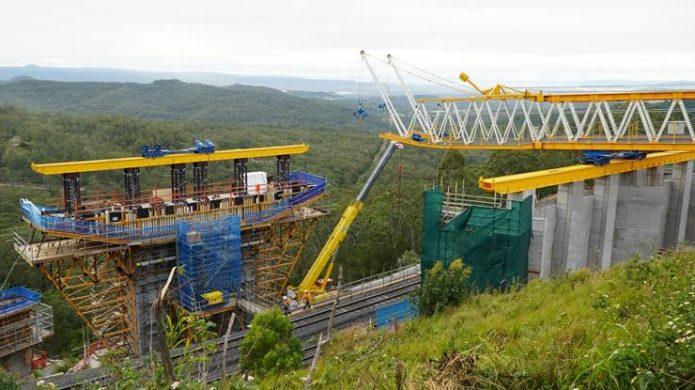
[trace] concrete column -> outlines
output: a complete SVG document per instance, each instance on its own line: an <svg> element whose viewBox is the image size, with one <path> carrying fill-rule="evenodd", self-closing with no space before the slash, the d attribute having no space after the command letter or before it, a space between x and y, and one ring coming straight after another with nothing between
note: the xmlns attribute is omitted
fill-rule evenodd
<svg viewBox="0 0 695 390"><path fill-rule="evenodd" d="M556 222L556 207L552 207L547 210L543 232L540 273L540 279L547 279L551 277L552 267L552 261L554 237Z"/></svg>
<svg viewBox="0 0 695 390"><path fill-rule="evenodd" d="M558 186L556 223L555 230L555 242L553 246L552 274L559 274L569 271L574 271L587 266L587 258L593 210L593 197L584 197L584 181L579 181Z"/></svg>
<svg viewBox="0 0 695 390"><path fill-rule="evenodd" d="M670 201L667 216L667 226L665 240L665 246L669 248L675 248L684 241L686 231L691 190L692 185L693 165L693 160L682 163L674 164L671 180L672 181Z"/></svg>
<svg viewBox="0 0 695 390"><path fill-rule="evenodd" d="M613 175L595 179L592 227L590 238L590 247L588 257L588 267L605 269L611 266L612 262L613 240L615 229L616 213L620 180L620 175Z"/></svg>
<svg viewBox="0 0 695 390"><path fill-rule="evenodd" d="M658 167L649 168L645 171L647 172L648 181L647 186L652 187L658 187L663 186L664 182L664 166L660 166Z"/></svg>
<svg viewBox="0 0 695 390"><path fill-rule="evenodd" d="M518 201L522 201L529 197L532 197L532 208L534 208L536 199L536 193L535 189L530 189L532 190L527 190L519 192L511 193L507 195L507 199L509 200Z"/></svg>
<svg viewBox="0 0 695 390"><path fill-rule="evenodd" d="M634 172L635 178L635 186L639 186L641 187L648 186L649 180L649 176L646 170L642 169L643 170L638 170Z"/></svg>

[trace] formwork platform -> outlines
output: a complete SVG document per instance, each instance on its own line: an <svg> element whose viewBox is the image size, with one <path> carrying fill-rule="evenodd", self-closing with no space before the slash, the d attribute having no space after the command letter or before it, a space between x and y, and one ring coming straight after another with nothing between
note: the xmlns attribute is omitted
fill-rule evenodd
<svg viewBox="0 0 695 390"><path fill-rule="evenodd" d="M317 220L327 215L327 210L320 202L325 190L326 179L303 172L292 172L284 175L284 180L276 180L259 187L238 186L236 182L208 185L202 190L186 186L186 192L173 196L170 190L154 190L136 199L117 197L81 198L79 206L70 210L65 202L42 206L27 200L21 200L22 217L35 230L31 238L15 236L15 249L28 264L42 272L97 338L109 346L127 348L133 356L147 353L151 348L153 327L152 302L165 282L172 267L178 265L193 273L193 263L208 260L211 248L220 243L218 255L234 246L240 255L238 266L216 270L235 275L230 285L207 283L216 279L214 267L208 267L192 278L179 277L172 287L179 305L189 310L208 316L236 308L236 298L242 298L264 307L279 301L281 293ZM223 221L235 221L234 238L218 240L187 260L181 245L177 246L177 228L192 233L191 227L222 226ZM222 291L222 302L209 301L206 293ZM190 251L196 244L189 241L185 245ZM242 270L242 264L250 267Z"/></svg>

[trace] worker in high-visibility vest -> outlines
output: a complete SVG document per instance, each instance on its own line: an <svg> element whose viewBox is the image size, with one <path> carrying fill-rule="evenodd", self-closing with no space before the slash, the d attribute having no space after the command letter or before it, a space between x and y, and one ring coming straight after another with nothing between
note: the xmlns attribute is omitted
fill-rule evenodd
<svg viewBox="0 0 695 390"><path fill-rule="evenodd" d="M311 309L311 301L313 297L312 297L311 293L307 291L303 296L303 298L305 302L304 310Z"/></svg>

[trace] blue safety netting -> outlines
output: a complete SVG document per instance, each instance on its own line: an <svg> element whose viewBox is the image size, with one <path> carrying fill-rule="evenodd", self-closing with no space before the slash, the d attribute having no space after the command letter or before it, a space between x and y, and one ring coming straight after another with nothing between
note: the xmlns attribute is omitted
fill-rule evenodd
<svg viewBox="0 0 695 390"><path fill-rule="evenodd" d="M394 303L390 303L376 308L375 313L376 323L377 327L389 326L395 322L401 322L408 319L414 318L418 313L418 309L417 304L410 299L405 299Z"/></svg>
<svg viewBox="0 0 695 390"><path fill-rule="evenodd" d="M304 202L319 195L324 192L327 184L326 178L310 174L305 172L296 171L289 174L288 180L292 182L297 182L303 185L308 185L312 187L289 198L289 203L293 206Z"/></svg>
<svg viewBox="0 0 695 390"><path fill-rule="evenodd" d="M228 216L217 220L205 222L195 222L179 221L176 225L177 262L179 267L178 279L179 285L179 301L184 308L190 311L206 311L218 306L228 304L232 296L240 292L242 276L241 245L240 220L239 216ZM223 303L211 305L202 295L214 291L220 291L223 295Z"/></svg>
<svg viewBox="0 0 695 390"><path fill-rule="evenodd" d="M19 286L0 291L0 315L5 316L28 308L39 302L41 295L34 291L24 287Z"/></svg>
<svg viewBox="0 0 695 390"><path fill-rule="evenodd" d="M155 226L141 227L119 226L92 221L76 220L68 216L54 216L45 214L57 212L56 210L37 205L26 199L20 199L20 209L25 218L33 225L41 229L76 234L97 236L102 238L123 240L150 239L172 236L176 233L175 220L168 224L164 223ZM271 206L259 211L249 211L245 210L241 218L244 224L268 222L280 213L309 200L323 193L327 183L325 178L303 172L295 171L290 174L288 179L304 186L310 186L306 190L299 192L286 199L277 202Z"/></svg>

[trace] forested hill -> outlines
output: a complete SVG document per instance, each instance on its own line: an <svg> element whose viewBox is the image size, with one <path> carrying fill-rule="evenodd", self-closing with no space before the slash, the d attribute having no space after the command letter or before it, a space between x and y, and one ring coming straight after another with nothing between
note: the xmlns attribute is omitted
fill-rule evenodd
<svg viewBox="0 0 695 390"><path fill-rule="evenodd" d="M21 78L0 83L0 105L14 105L36 110L68 112L82 114L121 114L149 119L183 119L218 123L282 125L291 126L308 126L313 128L342 126L370 126L370 121L356 123L352 114L353 109L351 101L332 101L304 98L269 88L238 85L223 87L181 82L177 80L159 80L148 84L107 82L61 82Z"/></svg>

